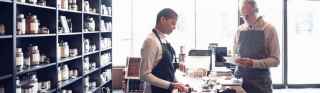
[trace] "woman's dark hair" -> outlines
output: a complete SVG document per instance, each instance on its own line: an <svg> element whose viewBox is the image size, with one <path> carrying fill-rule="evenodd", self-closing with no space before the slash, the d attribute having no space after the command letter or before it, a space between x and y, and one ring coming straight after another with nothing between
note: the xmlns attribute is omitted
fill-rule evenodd
<svg viewBox="0 0 320 93"><path fill-rule="evenodd" d="M160 21L161 17L170 18L177 18L178 15L177 14L175 11L169 8L165 8L163 9L158 13L156 23L157 25Z"/></svg>

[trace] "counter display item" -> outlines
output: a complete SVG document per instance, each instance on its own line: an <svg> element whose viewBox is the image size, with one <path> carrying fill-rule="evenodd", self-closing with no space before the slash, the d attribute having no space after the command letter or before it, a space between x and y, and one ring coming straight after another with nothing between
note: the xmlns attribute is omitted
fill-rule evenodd
<svg viewBox="0 0 320 93"><path fill-rule="evenodd" d="M26 33L26 19L24 18L24 14L19 14L17 18L17 28L16 26L17 31L17 35L22 35Z"/></svg>
<svg viewBox="0 0 320 93"><path fill-rule="evenodd" d="M4 35L6 31L5 29L5 25L4 24L0 24L0 35Z"/></svg>

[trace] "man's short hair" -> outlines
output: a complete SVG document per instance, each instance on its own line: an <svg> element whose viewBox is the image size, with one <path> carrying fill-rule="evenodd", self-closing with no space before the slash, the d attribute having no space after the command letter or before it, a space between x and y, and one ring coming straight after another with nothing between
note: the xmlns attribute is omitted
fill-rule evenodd
<svg viewBox="0 0 320 93"><path fill-rule="evenodd" d="M259 11L257 4L255 0L243 0L242 3L248 2L246 3L248 3L255 8L255 13L258 13Z"/></svg>
<svg viewBox="0 0 320 93"><path fill-rule="evenodd" d="M178 15L177 14L175 11L169 8L165 8L163 9L158 13L156 23L157 24L160 22L161 18L161 17L170 18L177 18Z"/></svg>

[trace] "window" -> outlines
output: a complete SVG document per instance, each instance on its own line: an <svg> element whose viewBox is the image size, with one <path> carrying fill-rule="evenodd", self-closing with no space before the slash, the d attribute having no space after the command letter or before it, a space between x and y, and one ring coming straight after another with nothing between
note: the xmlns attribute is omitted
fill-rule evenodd
<svg viewBox="0 0 320 93"><path fill-rule="evenodd" d="M230 48L228 49L232 49L234 36L237 30L238 24L238 2L234 0L217 0L219 1L213 0L196 0L196 48L203 49L208 49L209 43L218 43L220 47L221 46L224 46Z"/></svg>
<svg viewBox="0 0 320 93"><path fill-rule="evenodd" d="M319 66L320 64L317 58L319 57L320 47L320 43L318 43L320 39L320 27L318 26L320 23L320 11L319 6L320 8L320 2L315 0L288 0L288 83L291 84L319 84L320 82L318 71L320 70Z"/></svg>

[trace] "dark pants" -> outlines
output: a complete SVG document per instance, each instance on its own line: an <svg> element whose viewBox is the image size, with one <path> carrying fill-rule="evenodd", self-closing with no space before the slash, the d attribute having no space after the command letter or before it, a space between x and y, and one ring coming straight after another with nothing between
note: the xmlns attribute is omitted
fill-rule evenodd
<svg viewBox="0 0 320 93"><path fill-rule="evenodd" d="M243 84L242 86L247 93L272 93L272 81L270 77L263 77L247 78L243 77Z"/></svg>

